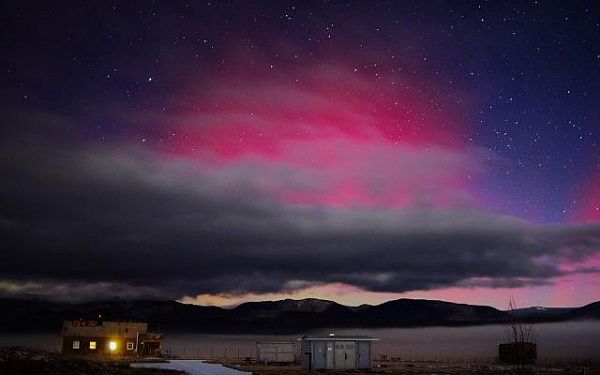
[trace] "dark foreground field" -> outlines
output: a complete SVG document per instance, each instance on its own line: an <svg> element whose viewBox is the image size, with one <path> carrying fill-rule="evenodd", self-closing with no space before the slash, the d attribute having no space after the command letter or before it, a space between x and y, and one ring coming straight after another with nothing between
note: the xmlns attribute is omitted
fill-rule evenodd
<svg viewBox="0 0 600 375"><path fill-rule="evenodd" d="M383 374L394 375L457 375L461 374L472 375L503 375L516 374L561 375L566 374L573 375L578 374L585 375L600 374L600 364L581 363L545 364L525 369L491 363L485 364L431 362L409 361L374 361L374 368L370 371L328 371L323 373L329 375L340 375L344 374L363 375ZM251 372L255 375L306 375L310 373L297 365L279 365L273 364L269 365L253 363L229 362L228 366L245 371Z"/></svg>
<svg viewBox="0 0 600 375"><path fill-rule="evenodd" d="M101 361L95 361L65 356L58 354L35 349L20 347L4 347L0 349L0 375L82 375L176 375L180 372L168 370L148 369L130 368L129 363L116 361L105 362Z"/></svg>
<svg viewBox="0 0 600 375"><path fill-rule="evenodd" d="M22 347L5 347L0 349L0 375L142 375L172 375L183 374L177 371L145 368L130 368L130 360L114 360L110 361L90 360ZM490 363L463 363L423 361L374 360L374 368L370 371L337 371L317 372L329 375L340 375L344 374L363 375L383 374L394 375L473 375L477 374L482 375L537 374L542 375L600 375L600 364L594 363L545 363L523 370L515 367ZM307 375L310 373L296 364L290 365L264 364L252 362L225 360L214 361L256 375Z"/></svg>

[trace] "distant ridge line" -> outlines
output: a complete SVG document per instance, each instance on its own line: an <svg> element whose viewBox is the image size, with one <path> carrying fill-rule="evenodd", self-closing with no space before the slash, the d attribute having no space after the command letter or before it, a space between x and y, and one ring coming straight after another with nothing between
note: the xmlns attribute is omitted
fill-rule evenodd
<svg viewBox="0 0 600 375"><path fill-rule="evenodd" d="M36 299L25 299L5 298L0 300L0 332L60 332L63 320L82 319L95 319L100 313L105 320L135 320L148 322L151 326L164 331L210 333L300 333L311 329L330 328L422 327L429 326L465 326L503 323L515 318L508 313L492 307L423 299L399 299L376 305L346 306L333 301L311 298L297 300L289 299L243 303L232 309L186 304L177 301L153 300L128 300L118 299L80 303L55 302ZM600 301L577 308L529 308L517 310L517 317L535 323L588 319L600 319Z"/></svg>

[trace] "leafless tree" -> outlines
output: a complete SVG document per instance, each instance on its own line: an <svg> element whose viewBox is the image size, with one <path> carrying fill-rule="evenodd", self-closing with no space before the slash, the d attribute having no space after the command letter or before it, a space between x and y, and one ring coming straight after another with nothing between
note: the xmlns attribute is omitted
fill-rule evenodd
<svg viewBox="0 0 600 375"><path fill-rule="evenodd" d="M506 329L506 334L508 339L508 343L512 345L512 349L514 352L514 360L516 360L516 373L520 375L532 374L533 370L531 357L525 352L525 347L530 344L534 345L537 337L535 326L532 324L527 322L520 316L514 296L510 295L508 305L509 320Z"/></svg>
<svg viewBox="0 0 600 375"><path fill-rule="evenodd" d="M506 331L508 338L508 342L513 343L535 343L537 337L534 325L526 322L520 317L516 302L514 296L510 295L508 303L508 312L510 315Z"/></svg>

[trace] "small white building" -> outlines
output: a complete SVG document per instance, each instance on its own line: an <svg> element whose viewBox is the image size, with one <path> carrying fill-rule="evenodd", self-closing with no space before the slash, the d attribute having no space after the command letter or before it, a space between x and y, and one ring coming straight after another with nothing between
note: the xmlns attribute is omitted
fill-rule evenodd
<svg viewBox="0 0 600 375"><path fill-rule="evenodd" d="M264 362L287 363L292 363L296 361L296 343L291 341L268 342L262 341L256 342L257 348L257 362Z"/></svg>
<svg viewBox="0 0 600 375"><path fill-rule="evenodd" d="M310 370L329 369L370 369L372 366L371 358L372 354L372 342L378 340L373 338L365 336L339 336L332 335L328 336L305 336L301 338L301 359L302 367Z"/></svg>

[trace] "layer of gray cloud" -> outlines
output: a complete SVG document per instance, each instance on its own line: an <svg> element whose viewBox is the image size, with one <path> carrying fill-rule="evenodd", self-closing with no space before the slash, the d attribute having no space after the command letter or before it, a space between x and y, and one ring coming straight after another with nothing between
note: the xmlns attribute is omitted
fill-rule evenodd
<svg viewBox="0 0 600 375"><path fill-rule="evenodd" d="M3 248L0 255L0 295L38 295L62 299L104 298L113 296L175 298L206 293L276 292L320 283L343 282L373 291L398 292L458 286L516 286L544 284L563 274L560 263L579 262L600 253L600 224L550 226L535 225L519 219L487 213L468 206L439 208L422 204L404 208L298 206L285 204L271 195L287 183L296 186L298 177L284 165L263 165L258 161L247 160L215 171L196 162L132 148L69 149L46 142L26 142L17 147L5 146L0 159L0 172L4 181L0 186L0 236Z"/></svg>

